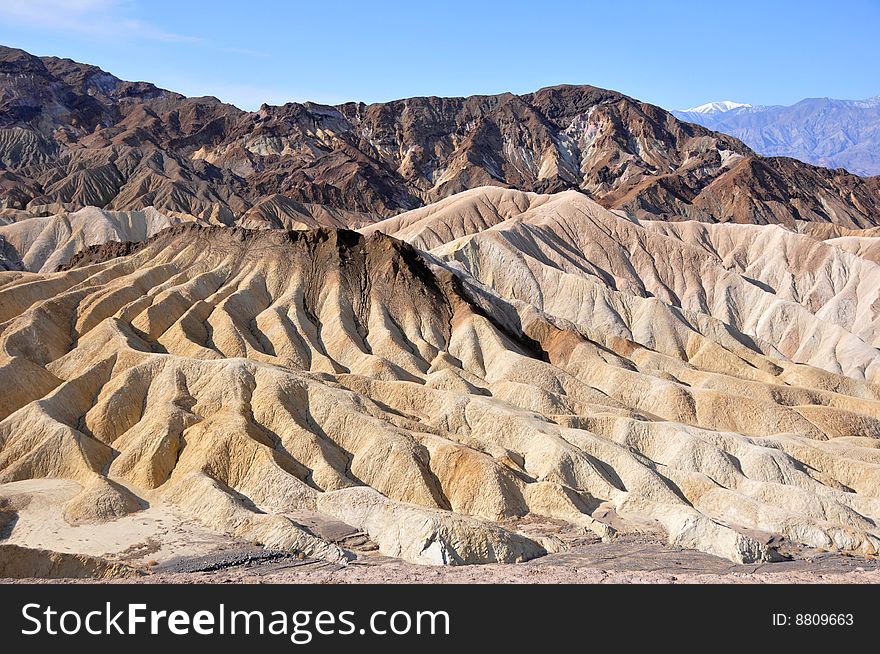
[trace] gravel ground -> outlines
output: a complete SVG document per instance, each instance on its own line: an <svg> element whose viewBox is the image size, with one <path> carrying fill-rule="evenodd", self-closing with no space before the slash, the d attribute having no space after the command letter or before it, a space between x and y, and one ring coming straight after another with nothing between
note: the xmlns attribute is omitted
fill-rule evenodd
<svg viewBox="0 0 880 654"><path fill-rule="evenodd" d="M738 565L711 555L672 547L650 538L629 536L619 538L611 543L584 540L563 553L553 554L521 564L450 567L425 567L374 554L363 554L346 566L310 559L301 560L285 552L275 552L247 546L198 557L182 557L154 568L151 574L121 582L150 583L274 583L293 584L316 583L529 583L533 584L596 583L880 583L880 559L870 559L816 551L799 551L790 561L749 565Z"/></svg>

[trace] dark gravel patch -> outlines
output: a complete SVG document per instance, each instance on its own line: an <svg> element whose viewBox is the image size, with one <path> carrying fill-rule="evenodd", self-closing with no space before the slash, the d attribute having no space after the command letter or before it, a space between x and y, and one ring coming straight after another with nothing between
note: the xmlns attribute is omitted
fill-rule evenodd
<svg viewBox="0 0 880 654"><path fill-rule="evenodd" d="M297 556L286 551L270 550L256 547L232 550L226 550L203 556L193 557L183 557L169 561L155 567L153 571L159 573L177 573L212 572L242 566L253 566L286 560L295 561L299 560Z"/></svg>

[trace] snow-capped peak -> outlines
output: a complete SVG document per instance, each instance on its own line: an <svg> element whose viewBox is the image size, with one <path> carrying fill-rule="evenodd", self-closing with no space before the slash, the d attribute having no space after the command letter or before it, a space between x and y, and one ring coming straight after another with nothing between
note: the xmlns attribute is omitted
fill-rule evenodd
<svg viewBox="0 0 880 654"><path fill-rule="evenodd" d="M855 104L858 108L867 109L872 108L880 106L880 96L875 96L864 100L856 101Z"/></svg>
<svg viewBox="0 0 880 654"><path fill-rule="evenodd" d="M699 106L683 110L684 112L705 114L726 112L741 107L751 107L751 105L742 103L738 103L728 100L724 100L722 101L711 102Z"/></svg>

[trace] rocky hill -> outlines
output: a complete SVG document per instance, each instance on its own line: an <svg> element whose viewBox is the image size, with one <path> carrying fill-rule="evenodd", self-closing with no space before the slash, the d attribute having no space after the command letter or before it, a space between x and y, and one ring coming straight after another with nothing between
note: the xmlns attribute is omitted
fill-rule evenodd
<svg viewBox="0 0 880 654"><path fill-rule="evenodd" d="M634 216L721 222L793 224L796 219L831 222L849 227L873 226L880 206L880 182L811 166L787 158L761 158L737 139L679 120L666 111L612 91L586 86L559 86L520 96L508 94L462 98L422 97L375 104L347 103L336 107L298 102L247 113L213 98L187 98L146 83L125 82L93 66L2 48L0 54L0 201L10 215L46 215L93 206L122 212L152 207L229 225L269 202L280 223L297 220L287 214L289 202L384 218L475 187L493 185L540 193L578 189L607 208L619 208Z"/></svg>

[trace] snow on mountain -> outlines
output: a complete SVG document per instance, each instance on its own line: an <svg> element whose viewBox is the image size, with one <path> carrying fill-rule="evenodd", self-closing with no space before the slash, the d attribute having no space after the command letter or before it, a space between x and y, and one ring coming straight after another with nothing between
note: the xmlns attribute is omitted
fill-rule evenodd
<svg viewBox="0 0 880 654"><path fill-rule="evenodd" d="M843 100L827 98L809 98L789 106L761 106L739 105L727 101L707 104L685 111L672 111L677 118L702 125L710 129L735 136L762 155L791 157L816 165L832 168L842 167L855 174L868 176L880 174L880 95L862 100Z"/></svg>
<svg viewBox="0 0 880 654"><path fill-rule="evenodd" d="M750 107L751 105L743 103L739 103L728 100L724 100L722 101L710 102L692 108L681 110L684 113L696 113L703 114L724 112L741 107Z"/></svg>

